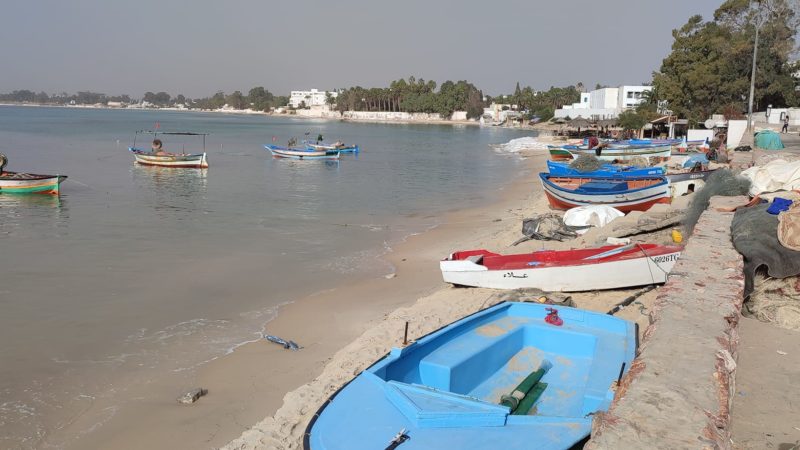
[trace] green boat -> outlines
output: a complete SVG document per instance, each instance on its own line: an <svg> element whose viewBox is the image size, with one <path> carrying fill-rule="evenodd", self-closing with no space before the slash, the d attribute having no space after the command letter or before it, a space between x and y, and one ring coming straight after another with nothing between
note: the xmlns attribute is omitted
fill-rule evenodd
<svg viewBox="0 0 800 450"><path fill-rule="evenodd" d="M58 195L61 182L68 177L59 175L50 175L34 174L15 172L9 172L3 170L8 160L5 155L0 154L0 194L31 194L33 193Z"/></svg>

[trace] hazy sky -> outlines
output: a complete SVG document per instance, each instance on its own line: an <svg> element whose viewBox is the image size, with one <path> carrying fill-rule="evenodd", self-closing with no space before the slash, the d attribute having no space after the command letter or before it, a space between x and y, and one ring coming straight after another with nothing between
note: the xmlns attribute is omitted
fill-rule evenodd
<svg viewBox="0 0 800 450"><path fill-rule="evenodd" d="M390 80L414 76L438 81L467 79L489 94L512 93L516 82L542 90L554 85L636 84L650 79L672 45L671 30L684 24L691 15L700 14L708 20L722 0L674 0L667 2L640 0L471 1L409 0L398 1L314 0L1 0L0 13L0 93L22 88L51 93L84 90L140 97L146 90L200 97L222 90L228 93L261 85L279 95L292 89L385 86Z"/></svg>

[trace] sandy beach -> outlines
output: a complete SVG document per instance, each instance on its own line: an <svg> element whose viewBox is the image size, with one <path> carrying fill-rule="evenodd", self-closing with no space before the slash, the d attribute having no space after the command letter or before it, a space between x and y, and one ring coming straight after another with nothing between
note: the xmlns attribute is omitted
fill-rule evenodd
<svg viewBox="0 0 800 450"><path fill-rule="evenodd" d="M442 282L437 261L456 249L485 248L501 251L511 251L510 244L519 238L522 218L549 209L535 176L546 160L545 151L523 152L525 158L523 175L512 181L498 193L498 200L486 206L446 214L440 227L409 238L387 256L397 270L394 276L371 279L351 285L338 287L301 299L281 308L277 318L267 325L266 332L299 342L305 348L295 353L263 340L247 344L199 369L191 385L166 387L162 392L143 391L128 393L134 405L116 414L99 428L71 443L73 448L299 448L306 425L323 400L351 378L401 342L405 320L410 322L409 333L412 340L463 316L501 301L506 295L493 290L454 288ZM598 295L589 293L571 296L580 307L604 311L636 290L619 290ZM618 316L646 324L647 305L656 296L654 291L639 298L641 305L623 310ZM180 392L195 387L207 388L210 393L191 406L177 405L175 398ZM576 241L568 243L530 241L513 248L516 252L574 246ZM75 427L91 428L92 424L75 423ZM103 409L102 402L96 402L92 408Z"/></svg>

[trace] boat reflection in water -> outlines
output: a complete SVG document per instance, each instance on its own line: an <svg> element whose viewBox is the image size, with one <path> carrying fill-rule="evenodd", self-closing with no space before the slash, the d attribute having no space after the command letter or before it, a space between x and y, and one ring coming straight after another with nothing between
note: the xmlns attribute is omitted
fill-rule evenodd
<svg viewBox="0 0 800 450"><path fill-rule="evenodd" d="M178 212L181 216L204 211L207 189L207 169L180 169L152 166L144 166L135 164L131 166L131 171L134 187L137 193L137 201L144 203L156 210L160 215L171 216Z"/></svg>
<svg viewBox="0 0 800 450"><path fill-rule="evenodd" d="M63 194L61 196L57 195L0 195L0 239L25 233L40 232L44 229L51 231L55 230L66 229L69 219L68 201Z"/></svg>

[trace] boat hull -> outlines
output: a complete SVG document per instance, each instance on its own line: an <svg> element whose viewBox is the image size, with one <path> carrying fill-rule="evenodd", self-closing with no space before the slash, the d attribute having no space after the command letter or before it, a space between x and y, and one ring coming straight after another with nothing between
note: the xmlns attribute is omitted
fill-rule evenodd
<svg viewBox="0 0 800 450"><path fill-rule="evenodd" d="M661 177L658 183L641 188L615 191L590 193L561 186L553 181L562 179L577 180L581 182L594 180L601 181L618 182L623 180L608 178L570 177L554 177L542 172L540 177L546 196L551 207L555 209L567 210L575 207L593 205L603 205L610 206L626 213L632 211L645 211L657 203L670 203L671 195L668 179ZM649 180L646 178L630 178L623 181L633 183L639 180Z"/></svg>
<svg viewBox="0 0 800 450"><path fill-rule="evenodd" d="M421 338L401 349L396 348L388 355L360 374L325 403L309 424L304 437L304 448L315 450L356 450L396 448L388 445L401 429L410 439L403 441L397 450L446 449L568 449L591 433L592 414L608 409L614 395L610 387L630 366L636 351L636 329L633 323L599 313L569 308L557 308L563 324L556 327L545 322L548 305L525 303L502 303L472 315ZM501 395L510 393L521 380L540 367L546 367L541 395L527 414L510 414L510 407L499 404Z"/></svg>
<svg viewBox="0 0 800 450"><path fill-rule="evenodd" d="M136 163L147 166L153 166L177 168L208 168L207 153L198 154L180 155L155 155L151 153L133 149L130 150L134 155Z"/></svg>
<svg viewBox="0 0 800 450"><path fill-rule="evenodd" d="M266 149L271 152L272 156L281 158L296 159L301 160L340 159L340 151L328 151L322 150L318 151L314 150L294 149L270 145L265 145Z"/></svg>
<svg viewBox="0 0 800 450"><path fill-rule="evenodd" d="M673 174L667 174L667 177L670 181L670 189L672 198L695 192L702 188L707 180L716 169L714 170L707 170L692 172L688 172Z"/></svg>
<svg viewBox="0 0 800 450"><path fill-rule="evenodd" d="M358 145L348 146L321 145L316 144L306 143L306 149L313 151L319 151L347 153L357 153L361 150Z"/></svg>
<svg viewBox="0 0 800 450"><path fill-rule="evenodd" d="M665 172L662 167L646 167L642 168L636 167L618 167L606 164L599 170L588 172L581 172L570 167L568 163L563 163L547 161L547 165L550 175L557 176L579 176L597 178L607 178L612 177L629 178L653 176L663 176Z"/></svg>
<svg viewBox="0 0 800 450"><path fill-rule="evenodd" d="M68 177L59 175L43 175L6 172L0 178L0 194L41 194L58 195L60 192L60 184Z"/></svg>
<svg viewBox="0 0 800 450"><path fill-rule="evenodd" d="M662 283L666 282L667 276L678 259L682 249L675 246L661 246L650 248L632 248L624 258L607 258L607 260L593 260L579 259L556 265L546 265L507 269L503 268L492 269L468 259L455 259L455 254L440 262L440 268L445 282L456 285L497 289L507 289L535 288L550 292L577 292L608 289L613 289ZM530 260L537 259L536 253L531 253ZM599 250L611 250L610 246Z"/></svg>
<svg viewBox="0 0 800 450"><path fill-rule="evenodd" d="M601 160L606 161L629 161L637 157L649 158L654 157L664 161L671 156L671 145L658 145L639 147L621 145L601 148L598 155L597 149L581 149L580 147L570 148L550 148L551 159L556 160L566 160L576 158L582 154L592 155Z"/></svg>

